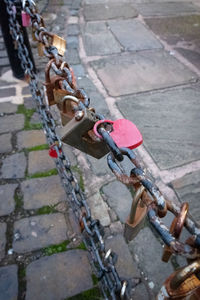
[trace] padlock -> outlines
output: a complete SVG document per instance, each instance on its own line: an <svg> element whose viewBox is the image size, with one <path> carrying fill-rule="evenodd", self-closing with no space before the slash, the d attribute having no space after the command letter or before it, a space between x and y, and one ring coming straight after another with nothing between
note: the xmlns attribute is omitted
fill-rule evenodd
<svg viewBox="0 0 200 300"><path fill-rule="evenodd" d="M170 233L172 233L175 238L178 239L179 239L181 233L186 219L189 206L187 202L184 202L181 207L180 212L177 217L174 218L171 225L170 229ZM162 261L164 262L168 262L172 254L172 251L170 247L166 245L165 246L163 252Z"/></svg>
<svg viewBox="0 0 200 300"><path fill-rule="evenodd" d="M42 43L43 41L43 36L47 37L48 39L49 44L52 46L56 47L58 51L58 54L61 56L63 56L65 52L66 48L66 43L65 39L64 39L59 36L55 34L44 31L42 31L42 33L41 31L39 35L39 39Z"/></svg>
<svg viewBox="0 0 200 300"><path fill-rule="evenodd" d="M56 83L63 80L64 78L58 75L53 75L55 76L50 77L50 71L52 63L55 62L55 59L51 59L47 64L45 70L45 81L44 85L46 88L46 93L48 101L49 106L57 104L56 103L54 99L54 95L53 91Z"/></svg>
<svg viewBox="0 0 200 300"><path fill-rule="evenodd" d="M75 107L78 108L79 101L80 100L75 97L70 95L67 95L63 97L62 101L60 101L57 105L60 111L61 118L62 124L63 126L67 124L75 115Z"/></svg>
<svg viewBox="0 0 200 300"><path fill-rule="evenodd" d="M30 16L27 12L23 11L21 13L22 21L22 25L25 27L29 27L31 25L31 21Z"/></svg>
<svg viewBox="0 0 200 300"><path fill-rule="evenodd" d="M93 112L86 108L85 109L81 111L77 111L74 118L65 125L62 130L64 134L62 138L62 142L72 146L94 157L99 159L100 158L107 154L109 151L106 144L103 140L93 140L88 133L89 131L93 129L94 125L98 120L96 116Z"/></svg>
<svg viewBox="0 0 200 300"><path fill-rule="evenodd" d="M44 48L45 48L43 44L44 43L38 42L37 47L38 51L38 55L42 57L43 55L44 57Z"/></svg>
<svg viewBox="0 0 200 300"><path fill-rule="evenodd" d="M134 196L131 208L130 214L125 224L124 233L125 240L128 242L132 240L137 235L144 224L145 218L147 211L147 207L141 201L143 193L144 193L145 189L143 186L140 186L137 190Z"/></svg>
<svg viewBox="0 0 200 300"><path fill-rule="evenodd" d="M133 149L137 147L142 144L143 140L142 136L135 124L134 124L130 121L126 119L120 119L115 121L107 120L101 120L96 123L93 130L94 130L95 135L101 139L102 139L101 135L98 132L98 128L101 124L103 125L104 123L111 124L113 129L110 133L110 135L119 148L125 147L131 149Z"/></svg>
<svg viewBox="0 0 200 300"><path fill-rule="evenodd" d="M200 259L197 260L186 266L176 271L169 276L163 285L157 297L157 300L179 299L180 300L186 299L189 300L197 300L199 299L200 289L200 283L199 276L197 276L200 270Z"/></svg>

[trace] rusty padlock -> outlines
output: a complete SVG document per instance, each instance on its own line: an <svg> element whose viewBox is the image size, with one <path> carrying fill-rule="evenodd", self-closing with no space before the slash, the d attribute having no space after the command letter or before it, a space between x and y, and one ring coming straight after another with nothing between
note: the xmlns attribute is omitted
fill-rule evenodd
<svg viewBox="0 0 200 300"><path fill-rule="evenodd" d="M57 104L56 103L54 98L54 94L53 91L56 84L58 84L58 82L63 80L64 78L58 75L50 76L50 71L52 63L55 63L55 59L51 59L47 64L45 70L45 81L44 85L46 89L46 94L48 101L49 106Z"/></svg>
<svg viewBox="0 0 200 300"><path fill-rule="evenodd" d="M137 190L134 196L132 203L130 214L125 224L124 235L126 241L128 242L132 240L138 233L143 226L145 220L146 212L147 214L147 209L146 205L143 204L141 200L143 194L145 190L146 189L142 186L140 186Z"/></svg>
<svg viewBox="0 0 200 300"><path fill-rule="evenodd" d="M95 124L98 120L94 112L86 108L85 109L77 111L75 114L74 118L65 125L62 129L62 131L64 134L62 137L62 142L72 146L94 157L99 159L105 155L109 152L109 150L105 142L104 141L97 138L96 139L92 139L89 133L93 128Z"/></svg>
<svg viewBox="0 0 200 300"><path fill-rule="evenodd" d="M199 278L200 266L200 259L198 259L198 260L191 263L189 265L182 268L176 271L169 276L163 285L159 293L158 294L156 299L159 300L177 299L178 300L198 300L200 296L200 282Z"/></svg>
<svg viewBox="0 0 200 300"><path fill-rule="evenodd" d="M177 239L179 239L181 233L186 219L189 206L187 202L184 202L181 207L180 212L173 220L170 229L170 233ZM169 246L165 245L163 252L162 261L164 262L168 262L172 254L171 248Z"/></svg>

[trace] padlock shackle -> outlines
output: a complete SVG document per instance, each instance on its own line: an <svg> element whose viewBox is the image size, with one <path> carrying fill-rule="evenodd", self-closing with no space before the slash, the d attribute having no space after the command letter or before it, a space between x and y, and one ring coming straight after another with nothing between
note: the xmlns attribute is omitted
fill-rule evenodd
<svg viewBox="0 0 200 300"><path fill-rule="evenodd" d="M170 288L174 290L178 288L184 281L192 275L200 271L200 259L199 259L194 262L193 262L187 266L184 266L186 267L180 269L174 276L171 280L170 283Z"/></svg>

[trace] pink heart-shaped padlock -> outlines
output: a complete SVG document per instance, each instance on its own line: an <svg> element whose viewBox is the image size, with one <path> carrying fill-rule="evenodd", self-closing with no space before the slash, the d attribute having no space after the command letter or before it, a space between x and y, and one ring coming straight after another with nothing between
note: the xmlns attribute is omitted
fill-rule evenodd
<svg viewBox="0 0 200 300"><path fill-rule="evenodd" d="M108 123L112 124L113 130L110 134L114 141L117 145L120 148L127 147L125 148L133 149L137 147L142 144L143 140L142 136L135 124L130 121L126 119L119 119L115 121L107 120L101 120L95 123L95 125L93 129L96 136L97 136L102 139L101 135L98 133L97 129L100 124L104 123Z"/></svg>

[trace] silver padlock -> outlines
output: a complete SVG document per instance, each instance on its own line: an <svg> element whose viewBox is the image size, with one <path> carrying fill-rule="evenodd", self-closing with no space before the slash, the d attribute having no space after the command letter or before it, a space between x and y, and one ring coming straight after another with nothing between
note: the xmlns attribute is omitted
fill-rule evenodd
<svg viewBox="0 0 200 300"><path fill-rule="evenodd" d="M145 218L147 212L147 208L146 205L143 204L141 200L142 195L145 190L146 189L142 186L138 188L134 196L131 208L130 214L125 224L124 235L126 241L128 242L132 240L137 235L144 224Z"/></svg>

